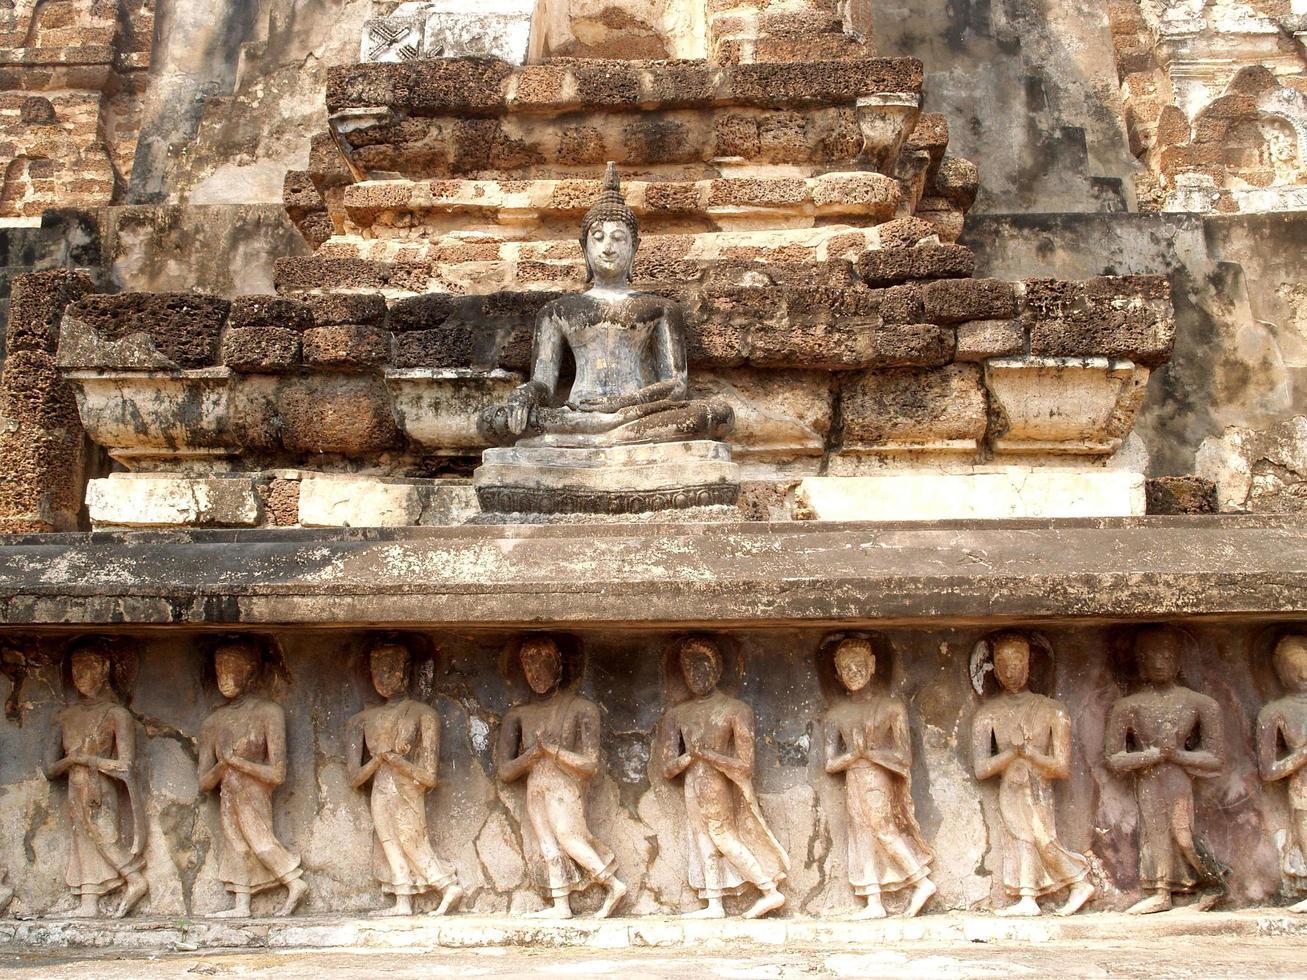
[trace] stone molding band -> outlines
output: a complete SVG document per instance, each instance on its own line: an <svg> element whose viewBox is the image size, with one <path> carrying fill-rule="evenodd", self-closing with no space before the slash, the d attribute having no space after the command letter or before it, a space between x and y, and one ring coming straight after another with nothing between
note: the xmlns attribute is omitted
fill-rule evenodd
<svg viewBox="0 0 1307 980"><path fill-rule="evenodd" d="M738 484L723 483L651 490L551 489L511 485L477 488L478 499L483 511L497 513L565 514L570 513L601 514L624 514L714 506L734 506L737 502L740 490Z"/></svg>

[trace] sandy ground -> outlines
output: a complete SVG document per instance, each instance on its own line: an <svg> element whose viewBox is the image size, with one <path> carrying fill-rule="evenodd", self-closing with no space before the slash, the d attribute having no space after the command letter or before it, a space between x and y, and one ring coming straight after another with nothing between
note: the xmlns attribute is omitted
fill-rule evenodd
<svg viewBox="0 0 1307 980"><path fill-rule="evenodd" d="M194 980L201 978L277 977L292 980L357 980L455 977L684 978L703 980L757 978L868 977L995 978L1044 977L1307 977L1307 939L1210 936L1129 942L972 943L952 946L918 943L861 952L793 948L784 950L699 953L693 950L558 951L525 949L342 951L289 950L249 952L141 953L4 949L0 954L0 977L40 977L44 980L113 980L142 977Z"/></svg>

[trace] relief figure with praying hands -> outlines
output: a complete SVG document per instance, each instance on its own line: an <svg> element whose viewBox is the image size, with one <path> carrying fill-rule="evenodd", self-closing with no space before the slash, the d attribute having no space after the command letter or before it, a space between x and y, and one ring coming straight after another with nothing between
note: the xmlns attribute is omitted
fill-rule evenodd
<svg viewBox="0 0 1307 980"><path fill-rule="evenodd" d="M436 854L430 842L426 806L428 793L436 787L441 719L434 708L409 696L409 680L412 661L410 651L399 642L383 641L373 646L368 656L372 684L386 702L355 714L348 723L346 758L351 784L358 790L371 783L369 802L374 825L373 868L383 890L394 895L394 905L375 914L379 916L401 916L413 914L413 896L437 890L442 898L431 914L440 916L454 907L464 894L453 868Z"/></svg>
<svg viewBox="0 0 1307 980"><path fill-rule="evenodd" d="M657 756L663 776L669 780L683 777L685 806L690 840L688 878L706 906L685 915L694 918L723 918L723 896L740 893L750 884L762 894L743 916L754 919L780 908L786 901L778 886L789 870L789 857L764 820L753 785L755 749L754 716L749 706L717 689L724 662L716 644L705 637L684 640L678 650L679 667L692 698L667 710L661 723Z"/></svg>
<svg viewBox="0 0 1307 980"><path fill-rule="evenodd" d="M853 918L883 918L886 914L881 894L911 890L904 917L916 916L937 889L929 877L933 853L924 840L915 817L911 788L911 746L907 710L900 700L872 686L878 663L872 643L866 638L850 637L839 641L834 654L836 673L849 697L827 710L824 727L825 772L844 775L847 815L849 880L856 895L863 897L866 905Z"/></svg>
<svg viewBox="0 0 1307 980"><path fill-rule="evenodd" d="M531 637L522 643L519 654L521 667L532 692L531 700L511 708L502 721L496 751L496 768L500 779L507 784L526 779L526 813L550 905L528 917L549 918L572 918L571 894L597 884L606 890L605 898L594 917L609 917L628 890L617 877L614 853L591 833L586 816L586 789L599 768L600 714L597 706L577 693L560 689L563 661L557 642L549 637Z"/></svg>

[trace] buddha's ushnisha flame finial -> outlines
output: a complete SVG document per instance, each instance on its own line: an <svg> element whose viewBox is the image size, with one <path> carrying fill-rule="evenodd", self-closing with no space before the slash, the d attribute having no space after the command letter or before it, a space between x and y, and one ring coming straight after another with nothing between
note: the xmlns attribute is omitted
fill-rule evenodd
<svg viewBox="0 0 1307 980"><path fill-rule="evenodd" d="M586 213L582 221L580 239L583 250L588 236L593 225L607 221L616 221L624 223L629 228L633 243L638 243L639 228L637 216L626 203L620 189L620 180L615 163L609 161L601 186L601 191L595 203Z"/></svg>

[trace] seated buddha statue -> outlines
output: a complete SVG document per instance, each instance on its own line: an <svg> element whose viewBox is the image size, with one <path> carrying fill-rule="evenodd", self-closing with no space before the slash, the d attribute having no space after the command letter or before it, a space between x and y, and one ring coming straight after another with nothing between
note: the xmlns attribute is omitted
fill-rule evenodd
<svg viewBox="0 0 1307 980"><path fill-rule="evenodd" d="M531 378L512 392L505 403L486 408L479 420L480 433L491 443L535 447L603 447L719 438L733 422L732 407L718 400L695 400L688 397L684 317L681 305L653 294L631 289L630 276L639 238L638 219L622 198L615 165L609 163L599 198L582 219L580 239L591 285L587 292L562 296L541 308L535 331ZM576 374L564 404L556 395L565 348L571 351Z"/></svg>

